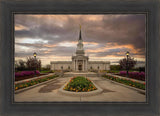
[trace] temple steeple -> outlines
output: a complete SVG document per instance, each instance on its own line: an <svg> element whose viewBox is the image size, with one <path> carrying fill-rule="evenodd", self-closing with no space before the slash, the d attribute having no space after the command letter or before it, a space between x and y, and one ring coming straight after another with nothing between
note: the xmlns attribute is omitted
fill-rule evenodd
<svg viewBox="0 0 160 116"><path fill-rule="evenodd" d="M79 40L82 40L81 33L81 24L80 27L80 31L79 36Z"/></svg>
<svg viewBox="0 0 160 116"><path fill-rule="evenodd" d="M77 55L84 55L83 42L81 32L81 26L80 24L80 29L78 42L76 52Z"/></svg>

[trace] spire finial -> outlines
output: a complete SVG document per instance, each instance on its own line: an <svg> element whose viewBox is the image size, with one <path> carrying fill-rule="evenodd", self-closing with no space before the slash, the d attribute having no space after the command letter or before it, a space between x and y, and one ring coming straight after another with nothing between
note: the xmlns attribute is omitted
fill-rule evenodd
<svg viewBox="0 0 160 116"><path fill-rule="evenodd" d="M81 24L80 27L80 31L79 36L79 40L82 40L81 35Z"/></svg>
<svg viewBox="0 0 160 116"><path fill-rule="evenodd" d="M81 25L79 24L80 25L80 29L81 29Z"/></svg>

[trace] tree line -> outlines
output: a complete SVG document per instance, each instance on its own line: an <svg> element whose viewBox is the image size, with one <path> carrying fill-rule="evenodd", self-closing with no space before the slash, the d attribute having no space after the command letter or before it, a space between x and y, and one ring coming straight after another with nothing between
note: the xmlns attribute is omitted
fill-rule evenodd
<svg viewBox="0 0 160 116"><path fill-rule="evenodd" d="M15 71L19 71L30 70L41 70L41 60L33 58L34 57L27 57L27 60L26 61L22 60L15 61Z"/></svg>
<svg viewBox="0 0 160 116"><path fill-rule="evenodd" d="M119 65L112 65L110 66L110 70L126 70L127 68L128 65L128 70L136 70L140 72L143 71L144 72L145 71L145 67L141 67L135 68L134 67L137 63L137 62L134 58L128 57L128 64L127 62L127 58L122 59L119 61Z"/></svg>

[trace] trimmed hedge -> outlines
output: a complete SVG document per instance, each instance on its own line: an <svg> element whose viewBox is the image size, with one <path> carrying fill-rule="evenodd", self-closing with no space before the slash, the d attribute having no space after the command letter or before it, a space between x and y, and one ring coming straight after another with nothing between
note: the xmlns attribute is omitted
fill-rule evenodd
<svg viewBox="0 0 160 116"><path fill-rule="evenodd" d="M134 79L145 81L145 73L143 72L130 72L128 73L129 77L129 78L133 78ZM125 71L120 71L119 74L121 76L126 76L127 74L127 72Z"/></svg>
<svg viewBox="0 0 160 116"><path fill-rule="evenodd" d="M145 81L142 85L142 83L139 83L135 81L127 79L122 79L117 77L106 75L104 75L105 78L118 82L123 84L131 86L137 88L145 90Z"/></svg>
<svg viewBox="0 0 160 116"><path fill-rule="evenodd" d="M21 77L28 76L36 74L35 73L34 71L23 71L19 72L16 72L15 75L16 79L17 77ZM37 70L36 69L36 73L38 75L41 73Z"/></svg>
<svg viewBox="0 0 160 116"><path fill-rule="evenodd" d="M16 90L28 87L34 85L35 85L39 83L47 81L54 78L58 77L58 75L53 75L53 76L41 78L42 79L37 79L28 81L23 83L17 84L15 84L15 90Z"/></svg>

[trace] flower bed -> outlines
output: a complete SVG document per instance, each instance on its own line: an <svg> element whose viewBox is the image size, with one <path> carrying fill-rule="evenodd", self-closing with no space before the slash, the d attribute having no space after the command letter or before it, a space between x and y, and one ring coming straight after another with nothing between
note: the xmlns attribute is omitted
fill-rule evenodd
<svg viewBox="0 0 160 116"><path fill-rule="evenodd" d="M129 78L131 78L139 80L145 81L145 73L143 72L129 72L128 75L129 73ZM120 71L119 74L121 76L126 76L127 74L127 72L125 71Z"/></svg>
<svg viewBox="0 0 160 116"><path fill-rule="evenodd" d="M34 85L35 85L42 82L47 81L56 77L58 77L58 75L52 75L54 76L46 77L39 79L31 80L26 82L15 84L15 90L16 90L28 87Z"/></svg>
<svg viewBox="0 0 160 116"><path fill-rule="evenodd" d="M97 89L92 82L88 79L87 78L78 76L79 77L73 77L69 82L63 89L68 91L79 92L87 92L92 91Z"/></svg>
<svg viewBox="0 0 160 116"><path fill-rule="evenodd" d="M143 83L139 83L132 80L127 79L123 79L116 77L108 75L105 75L104 77L111 80L121 83L134 87L145 90L145 82Z"/></svg>
<svg viewBox="0 0 160 116"><path fill-rule="evenodd" d="M16 72L15 75L15 81L18 81L26 79L35 77L36 76L40 76L45 74L40 74L40 73L37 69L36 74L35 76L35 71L26 71Z"/></svg>
<svg viewBox="0 0 160 116"><path fill-rule="evenodd" d="M20 71L22 72L17 72L15 73L15 77L19 77L28 76L36 74L35 73L34 71ZM36 69L36 73L38 75L41 73L37 70Z"/></svg>

